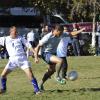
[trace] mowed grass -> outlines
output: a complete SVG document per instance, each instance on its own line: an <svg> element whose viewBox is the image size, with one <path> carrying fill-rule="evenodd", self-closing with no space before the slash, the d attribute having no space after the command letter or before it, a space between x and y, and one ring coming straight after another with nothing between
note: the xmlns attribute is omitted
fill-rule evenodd
<svg viewBox="0 0 100 100"><path fill-rule="evenodd" d="M56 82L54 78L54 74L45 84L45 90L47 90L40 95L35 95L33 92L33 88L31 84L27 78L25 74L22 70L18 69L17 69L11 73L8 77L7 84L7 91L5 94L1 95L0 96L0 100L100 100L100 57L96 57L93 56L89 57L69 57L68 59L69 67L68 71L75 70L78 72L79 76L79 78L75 81L66 81L66 85L61 85ZM35 64L34 61L35 60L31 58L29 59L32 63L32 68L34 73L37 78L38 82L40 81L44 73L47 69L47 64L45 64L41 59L39 64ZM0 60L0 73L1 73L3 69L7 62L7 60Z"/></svg>

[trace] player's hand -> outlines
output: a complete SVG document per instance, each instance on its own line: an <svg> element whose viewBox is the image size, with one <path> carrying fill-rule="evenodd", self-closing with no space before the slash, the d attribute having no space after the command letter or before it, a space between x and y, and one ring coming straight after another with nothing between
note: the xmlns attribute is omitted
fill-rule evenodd
<svg viewBox="0 0 100 100"><path fill-rule="evenodd" d="M87 28L84 28L86 27L82 28L84 30Z"/></svg>
<svg viewBox="0 0 100 100"><path fill-rule="evenodd" d="M37 58L35 58L35 63L38 63L39 61L39 59Z"/></svg>

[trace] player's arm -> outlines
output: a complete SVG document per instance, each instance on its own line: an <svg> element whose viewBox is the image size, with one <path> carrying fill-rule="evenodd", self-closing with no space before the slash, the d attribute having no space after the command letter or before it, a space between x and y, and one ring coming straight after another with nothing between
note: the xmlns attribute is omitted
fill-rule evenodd
<svg viewBox="0 0 100 100"><path fill-rule="evenodd" d="M46 43L47 43L48 40L51 35L45 35L39 42L39 43L35 49L35 56L34 54L35 58L35 61L36 63L40 61L39 60L38 57L39 59L38 54L39 52L41 47Z"/></svg>
<svg viewBox="0 0 100 100"><path fill-rule="evenodd" d="M30 48L26 48L32 51L34 55L35 53L35 49L31 46Z"/></svg>
<svg viewBox="0 0 100 100"><path fill-rule="evenodd" d="M35 51L32 47L32 46L26 39L22 38L22 40L21 40L24 46L28 49L30 49L34 54L35 52Z"/></svg>
<svg viewBox="0 0 100 100"><path fill-rule="evenodd" d="M39 53L41 47L47 42L47 38L43 38L43 39L39 41L39 43L35 49L35 55L34 53L35 58L35 62L38 63L39 61L38 53Z"/></svg>
<svg viewBox="0 0 100 100"><path fill-rule="evenodd" d="M5 39L7 38L3 37L0 37L0 45L4 46L5 44Z"/></svg>
<svg viewBox="0 0 100 100"><path fill-rule="evenodd" d="M39 59L38 54L42 45L38 44L36 48L35 49L35 53L34 54L35 58L35 62L38 63L39 61Z"/></svg>
<svg viewBox="0 0 100 100"><path fill-rule="evenodd" d="M76 31L69 33L73 36L78 34L84 31L86 29L84 28L81 29L77 31Z"/></svg>

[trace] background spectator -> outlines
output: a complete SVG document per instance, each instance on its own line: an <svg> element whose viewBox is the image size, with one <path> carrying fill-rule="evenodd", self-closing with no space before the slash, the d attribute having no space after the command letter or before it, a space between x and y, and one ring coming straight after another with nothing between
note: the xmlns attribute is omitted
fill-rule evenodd
<svg viewBox="0 0 100 100"><path fill-rule="evenodd" d="M80 52L79 39L79 35L74 35L73 37L72 35L72 39L73 51L75 56L80 56ZM75 22L73 25L73 30L71 31L77 31L78 29L76 26Z"/></svg>

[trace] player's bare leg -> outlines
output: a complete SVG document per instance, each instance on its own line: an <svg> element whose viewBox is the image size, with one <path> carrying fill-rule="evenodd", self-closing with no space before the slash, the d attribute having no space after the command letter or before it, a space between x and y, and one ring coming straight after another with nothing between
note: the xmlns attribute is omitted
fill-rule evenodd
<svg viewBox="0 0 100 100"><path fill-rule="evenodd" d="M37 81L32 72L32 70L29 66L29 68L24 69L24 71L28 77L28 78L31 82L34 87L34 91L37 95L38 94L40 93Z"/></svg>
<svg viewBox="0 0 100 100"><path fill-rule="evenodd" d="M61 64L62 66L63 60L62 59L57 57L58 56L52 56L50 59L50 61L56 64L56 77L60 77L59 75L61 68Z"/></svg>
<svg viewBox="0 0 100 100"><path fill-rule="evenodd" d="M65 84L66 83L65 80L62 79L62 77L60 77L60 72L62 67L63 61L64 60L56 56L52 56L50 59L50 61L53 61L51 62L56 63L56 74L55 78L57 82L59 82L61 84Z"/></svg>
<svg viewBox="0 0 100 100"><path fill-rule="evenodd" d="M45 73L39 85L41 86L39 86L41 91L45 90L44 89L43 84L52 76L55 71L55 68L56 64L52 64L54 65L49 65L48 71Z"/></svg>

